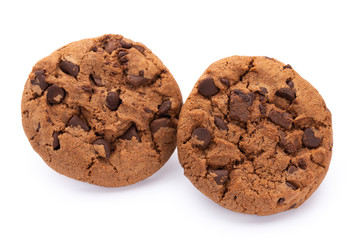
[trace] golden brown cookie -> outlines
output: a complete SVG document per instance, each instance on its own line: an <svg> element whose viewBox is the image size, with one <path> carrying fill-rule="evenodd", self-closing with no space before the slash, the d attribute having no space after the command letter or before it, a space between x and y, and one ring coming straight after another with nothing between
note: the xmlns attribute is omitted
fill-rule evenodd
<svg viewBox="0 0 360 240"><path fill-rule="evenodd" d="M143 44L129 40L119 35L105 35L100 37L73 42L63 47L36 63L25 85L22 101L22 118L24 130L32 146L49 166L59 173L75 179L99 185L113 187L133 184L150 176L163 166L176 148L176 129L182 98L178 85L168 70L158 58Z"/></svg>
<svg viewBox="0 0 360 240"><path fill-rule="evenodd" d="M204 194L220 205L234 211L250 214L265 215L273 214L300 206L317 188L325 176L330 163L332 148L332 129L331 114L317 90L295 72L290 65L286 65L274 59L265 57L248 57L232 56L213 63L198 80L183 107L179 119L177 144L180 163L183 167L185 176Z"/></svg>

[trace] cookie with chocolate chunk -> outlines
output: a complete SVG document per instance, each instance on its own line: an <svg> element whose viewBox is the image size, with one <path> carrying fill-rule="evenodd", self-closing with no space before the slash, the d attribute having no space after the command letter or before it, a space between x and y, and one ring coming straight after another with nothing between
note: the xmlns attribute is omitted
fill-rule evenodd
<svg viewBox="0 0 360 240"><path fill-rule="evenodd" d="M317 90L294 71L290 65L285 65L277 60L265 57L248 57L232 56L213 63L199 79L182 108L179 120L177 142L179 159L185 174L197 189L220 205L231 210L249 214L268 215L298 207L315 191L325 177L330 163L332 148L332 127L331 114Z"/></svg>
<svg viewBox="0 0 360 240"><path fill-rule="evenodd" d="M158 58L143 44L129 40L119 35L105 35L100 37L73 42L57 50L35 64L25 85L22 101L22 119L24 130L32 146L48 165L56 171L68 177L98 185L113 187L129 185L149 177L163 166L176 148L176 130L182 98L178 85L168 70Z"/></svg>

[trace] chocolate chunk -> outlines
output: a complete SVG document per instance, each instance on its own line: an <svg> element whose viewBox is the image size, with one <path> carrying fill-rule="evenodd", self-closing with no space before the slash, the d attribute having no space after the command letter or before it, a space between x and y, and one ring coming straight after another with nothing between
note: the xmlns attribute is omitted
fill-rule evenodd
<svg viewBox="0 0 360 240"><path fill-rule="evenodd" d="M242 91L238 89L235 89L234 92L236 94L242 98L244 102L250 102L250 100L251 100L249 96Z"/></svg>
<svg viewBox="0 0 360 240"><path fill-rule="evenodd" d="M291 80L290 78L286 80L286 84L292 89L294 88L294 84L292 80L292 78Z"/></svg>
<svg viewBox="0 0 360 240"><path fill-rule="evenodd" d="M253 92L251 92L247 94L250 100L249 102L249 106L251 106L252 105L254 100L255 100L256 96Z"/></svg>
<svg viewBox="0 0 360 240"><path fill-rule="evenodd" d="M122 57L121 59L120 57L120 61L123 65L124 64L128 62L128 59L124 57Z"/></svg>
<svg viewBox="0 0 360 240"><path fill-rule="evenodd" d="M93 92L91 87L87 85L85 85L81 87L82 90L86 92L91 94Z"/></svg>
<svg viewBox="0 0 360 240"><path fill-rule="evenodd" d="M57 150L60 149L60 144L58 136L61 134L57 132L53 132L53 136L52 134L53 140L53 150Z"/></svg>
<svg viewBox="0 0 360 240"><path fill-rule="evenodd" d="M259 95L260 94L264 96L268 93L268 92L267 88L264 87L260 87Z"/></svg>
<svg viewBox="0 0 360 240"><path fill-rule="evenodd" d="M220 81L221 83L228 87L230 87L230 81L229 80L225 78L221 78Z"/></svg>
<svg viewBox="0 0 360 240"><path fill-rule="evenodd" d="M299 188L295 183L288 181L286 181L285 184L293 190L297 190Z"/></svg>
<svg viewBox="0 0 360 240"><path fill-rule="evenodd" d="M308 148L315 148L319 146L321 142L321 138L319 138L315 137L313 130L310 128L306 128L308 129L305 129L302 140L303 144Z"/></svg>
<svg viewBox="0 0 360 240"><path fill-rule="evenodd" d="M133 47L139 51L139 52L144 53L145 49L145 48L139 45L133 45Z"/></svg>
<svg viewBox="0 0 360 240"><path fill-rule="evenodd" d="M100 77L96 76L97 75L90 74L89 76L90 80L94 82L95 85L100 86L104 86Z"/></svg>
<svg viewBox="0 0 360 240"><path fill-rule="evenodd" d="M96 50L98 50L96 46L95 46L91 48L91 51L96 52L98 51Z"/></svg>
<svg viewBox="0 0 360 240"><path fill-rule="evenodd" d="M135 137L135 138L139 143L140 141L140 140L137 129L136 129L135 125L133 125L120 137L121 139L130 140L134 137Z"/></svg>
<svg viewBox="0 0 360 240"><path fill-rule="evenodd" d="M288 140L284 138L280 140L279 145L284 148L285 152L289 153L290 154L295 153L297 150L294 144Z"/></svg>
<svg viewBox="0 0 360 240"><path fill-rule="evenodd" d="M283 98L287 100L291 103L295 98L296 96L294 91L290 89L286 88L282 88L278 90L277 90L275 94L277 96Z"/></svg>
<svg viewBox="0 0 360 240"><path fill-rule="evenodd" d="M259 104L259 109L261 114L264 115L266 114L267 110L266 105L264 104Z"/></svg>
<svg viewBox="0 0 360 240"><path fill-rule="evenodd" d="M228 131L228 127L224 120L216 116L214 116L214 121L216 126L221 130L223 130Z"/></svg>
<svg viewBox="0 0 360 240"><path fill-rule="evenodd" d="M218 170L209 169L209 172L210 174L214 179L218 186L219 185L223 185L226 181L228 178L228 172L229 174L228 170L224 169Z"/></svg>
<svg viewBox="0 0 360 240"><path fill-rule="evenodd" d="M46 81L45 78L46 80L45 71L43 70L39 70L35 72L35 77L32 81L31 79L31 84L34 85L38 85L42 91L46 89L49 85Z"/></svg>
<svg viewBox="0 0 360 240"><path fill-rule="evenodd" d="M298 164L299 168L303 169L304 171L307 167L306 161L302 158L298 160Z"/></svg>
<svg viewBox="0 0 360 240"><path fill-rule="evenodd" d="M278 200L278 204L283 204L285 202L285 198L281 197L283 198L279 198Z"/></svg>
<svg viewBox="0 0 360 240"><path fill-rule="evenodd" d="M39 131L41 127L41 126L40 122L39 122L37 127L35 131L38 132L39 132Z"/></svg>
<svg viewBox="0 0 360 240"><path fill-rule="evenodd" d="M58 104L62 102L65 96L65 90L62 88L54 84L55 85L49 86L47 90L47 99L48 103L53 104Z"/></svg>
<svg viewBox="0 0 360 240"><path fill-rule="evenodd" d="M292 174L298 170L296 166L292 165L290 167L289 165L288 172L290 174Z"/></svg>
<svg viewBox="0 0 360 240"><path fill-rule="evenodd" d="M198 92L205 97L209 97L214 95L218 93L219 89L215 86L213 78L209 77L201 81L198 86Z"/></svg>
<svg viewBox="0 0 360 240"><path fill-rule="evenodd" d="M286 66L285 64L283 68L286 69L292 69L291 65L290 64L286 64Z"/></svg>
<svg viewBox="0 0 360 240"><path fill-rule="evenodd" d="M64 60L66 61L61 61L59 64L60 69L65 73L75 77L78 75L79 71L79 66L69 61Z"/></svg>
<svg viewBox="0 0 360 240"><path fill-rule="evenodd" d="M293 118L291 117L293 116L286 112L279 112L275 110L271 110L269 114L269 119L270 117L271 121L280 126L288 130L291 129L292 125Z"/></svg>
<svg viewBox="0 0 360 240"><path fill-rule="evenodd" d="M86 131L89 131L90 129L86 122L80 118L76 115L73 115L68 124L69 127L79 127Z"/></svg>
<svg viewBox="0 0 360 240"><path fill-rule="evenodd" d="M202 141L202 143L196 143L195 146L196 147L202 150L206 149L210 143L212 138L210 133L206 128L198 127L200 128L196 128L192 133L192 138L196 139L200 141Z"/></svg>
<svg viewBox="0 0 360 240"><path fill-rule="evenodd" d="M120 47L117 41L115 40L112 40L105 42L104 46L104 50L108 53L110 54L116 49Z"/></svg>
<svg viewBox="0 0 360 240"><path fill-rule="evenodd" d="M152 110L148 108L144 108L144 111L148 113L153 113L153 111Z"/></svg>
<svg viewBox="0 0 360 240"><path fill-rule="evenodd" d="M171 120L167 118L160 118L153 120L150 124L150 128L152 133L155 134L159 129L164 127L169 128L175 128L175 127Z"/></svg>
<svg viewBox="0 0 360 240"><path fill-rule="evenodd" d="M128 54L126 51L119 51L118 53L118 57L119 59Z"/></svg>
<svg viewBox="0 0 360 240"><path fill-rule="evenodd" d="M93 145L102 145L103 147L104 152L97 151L97 155L98 154L103 157L108 158L110 157L111 150L111 146L109 142L106 140L102 138L98 139L93 142Z"/></svg>
<svg viewBox="0 0 360 240"><path fill-rule="evenodd" d="M146 84L151 81L149 80L151 79L146 78L142 76L128 75L126 79L126 83L127 83L135 87Z"/></svg>
<svg viewBox="0 0 360 240"><path fill-rule="evenodd" d="M230 107L229 118L236 121L243 122L247 122L249 118L250 113L248 109L247 108L249 107L250 103L250 99L247 95L243 94L237 94L235 93L230 96Z"/></svg>
<svg viewBox="0 0 360 240"><path fill-rule="evenodd" d="M292 204L289 209L291 209L295 208L297 204L295 203L296 204Z"/></svg>
<svg viewBox="0 0 360 240"><path fill-rule="evenodd" d="M129 43L123 40L120 40L120 43L123 48L128 49L132 47L132 43Z"/></svg>
<svg viewBox="0 0 360 240"><path fill-rule="evenodd" d="M169 100L165 100L158 108L158 112L160 116L165 115L166 115L171 108L172 102Z"/></svg>
<svg viewBox="0 0 360 240"><path fill-rule="evenodd" d="M121 103L121 99L119 98L119 94L116 92L110 92L107 94L106 101L106 106L112 111L116 111Z"/></svg>

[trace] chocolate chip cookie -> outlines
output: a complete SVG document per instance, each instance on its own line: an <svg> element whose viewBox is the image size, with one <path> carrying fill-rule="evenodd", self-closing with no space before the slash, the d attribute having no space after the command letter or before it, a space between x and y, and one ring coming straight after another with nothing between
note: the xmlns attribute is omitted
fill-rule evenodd
<svg viewBox="0 0 360 240"><path fill-rule="evenodd" d="M322 98L314 87L296 73L290 66L268 57L248 57L232 56L213 63L198 80L183 107L179 119L177 144L180 163L184 169L184 173L198 190L222 206L231 210L248 214L267 215L273 214L300 206L319 186L326 174L330 163L332 148L332 129L331 114Z"/></svg>
<svg viewBox="0 0 360 240"><path fill-rule="evenodd" d="M24 130L32 146L48 165L56 171L71 178L103 186L115 187L133 184L150 176L163 166L176 148L176 130L182 98L178 85L168 70L158 58L143 44L129 40L119 35L105 35L100 37L73 42L63 47L36 63L25 85L22 101L22 118Z"/></svg>

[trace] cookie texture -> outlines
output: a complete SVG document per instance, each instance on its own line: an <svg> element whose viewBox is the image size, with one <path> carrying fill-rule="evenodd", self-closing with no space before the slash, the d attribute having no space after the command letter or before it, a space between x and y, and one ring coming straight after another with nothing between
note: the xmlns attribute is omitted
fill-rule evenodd
<svg viewBox="0 0 360 240"><path fill-rule="evenodd" d="M59 49L38 62L33 68L25 85L22 101L22 120L24 130L32 146L48 165L56 171L71 178L103 186L115 187L133 184L150 176L163 166L176 148L176 130L182 99L178 85L168 70L158 58L143 44L129 40L119 35L105 35L100 37L73 42Z"/></svg>
<svg viewBox="0 0 360 240"><path fill-rule="evenodd" d="M315 88L297 74L290 66L268 57L248 57L232 56L213 63L198 80L182 109L179 120L177 142L179 159L185 175L198 190L220 205L231 210L249 214L268 215L298 207L316 190L325 176L329 167L332 149L332 129L331 114L324 101Z"/></svg>

